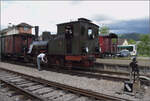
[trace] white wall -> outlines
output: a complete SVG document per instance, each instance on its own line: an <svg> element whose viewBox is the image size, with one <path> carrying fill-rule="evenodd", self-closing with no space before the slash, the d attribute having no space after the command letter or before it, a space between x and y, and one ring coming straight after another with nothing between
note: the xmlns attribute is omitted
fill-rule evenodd
<svg viewBox="0 0 150 101"><path fill-rule="evenodd" d="M20 32L15 28L14 28L10 30L5 34L7 35L18 34Z"/></svg>

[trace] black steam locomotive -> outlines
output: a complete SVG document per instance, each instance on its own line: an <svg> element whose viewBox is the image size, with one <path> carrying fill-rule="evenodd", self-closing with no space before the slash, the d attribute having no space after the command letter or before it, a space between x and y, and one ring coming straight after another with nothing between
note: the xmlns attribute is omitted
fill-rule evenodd
<svg viewBox="0 0 150 101"><path fill-rule="evenodd" d="M51 65L66 66L70 67L75 66L80 66L89 67L93 66L94 62L96 59L94 55L95 54L99 52L100 52L100 50L98 42L98 34L99 26L93 23L89 20L84 18L79 18L78 21L73 21L65 23L58 24L57 27L57 33L56 35L52 35L48 32L43 32L42 37L42 41L35 41L30 45L30 49L29 55L36 58L37 54L38 54L43 51L47 53L48 59L48 64ZM35 60L37 59L32 59Z"/></svg>

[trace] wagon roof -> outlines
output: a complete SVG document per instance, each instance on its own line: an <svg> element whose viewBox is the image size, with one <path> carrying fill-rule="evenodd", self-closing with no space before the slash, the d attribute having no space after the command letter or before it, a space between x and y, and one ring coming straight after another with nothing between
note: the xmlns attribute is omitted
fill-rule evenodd
<svg viewBox="0 0 150 101"><path fill-rule="evenodd" d="M107 37L114 38L118 38L117 34L113 33L108 33L110 34L100 34L99 36Z"/></svg>

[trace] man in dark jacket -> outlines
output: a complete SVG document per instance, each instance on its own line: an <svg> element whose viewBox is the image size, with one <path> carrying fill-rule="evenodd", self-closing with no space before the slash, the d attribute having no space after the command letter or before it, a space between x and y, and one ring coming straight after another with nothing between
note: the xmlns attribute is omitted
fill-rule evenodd
<svg viewBox="0 0 150 101"><path fill-rule="evenodd" d="M135 82L135 77L137 73L137 77L139 77L139 70L138 65L136 59L136 58L135 56L130 64L131 69L132 67L131 75L134 75L134 80Z"/></svg>

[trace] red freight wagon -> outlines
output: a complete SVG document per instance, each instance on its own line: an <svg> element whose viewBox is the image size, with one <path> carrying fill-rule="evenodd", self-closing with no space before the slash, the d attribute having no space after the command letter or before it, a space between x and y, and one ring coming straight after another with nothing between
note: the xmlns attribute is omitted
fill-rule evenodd
<svg viewBox="0 0 150 101"><path fill-rule="evenodd" d="M29 34L14 34L12 35L3 36L1 37L2 39L2 44L1 42L2 46L2 56L6 57L7 56L20 57L24 57L24 56L27 52L31 43L32 43L34 36L35 35Z"/></svg>
<svg viewBox="0 0 150 101"><path fill-rule="evenodd" d="M112 33L111 33L107 35L100 35L99 38L99 43L101 50L100 54L98 54L102 57L109 56L111 56L117 53L117 48L118 40L118 36L116 34Z"/></svg>

